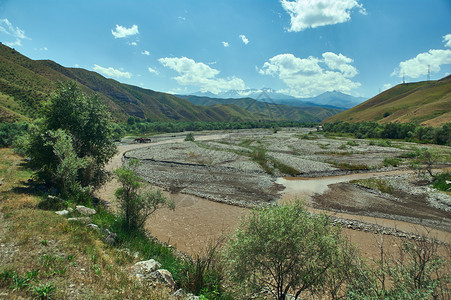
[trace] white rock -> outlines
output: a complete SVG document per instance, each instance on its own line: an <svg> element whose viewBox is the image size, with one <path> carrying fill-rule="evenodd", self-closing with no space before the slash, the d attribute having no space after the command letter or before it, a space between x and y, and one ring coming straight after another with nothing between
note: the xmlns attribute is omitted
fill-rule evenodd
<svg viewBox="0 0 451 300"><path fill-rule="evenodd" d="M55 214L63 216L68 214L70 212L67 210L62 210L60 211L55 211Z"/></svg>
<svg viewBox="0 0 451 300"><path fill-rule="evenodd" d="M94 209L88 208L84 206L78 205L80 206L76 206L77 213L78 211L81 215L88 216L95 214L96 214L96 211Z"/></svg>

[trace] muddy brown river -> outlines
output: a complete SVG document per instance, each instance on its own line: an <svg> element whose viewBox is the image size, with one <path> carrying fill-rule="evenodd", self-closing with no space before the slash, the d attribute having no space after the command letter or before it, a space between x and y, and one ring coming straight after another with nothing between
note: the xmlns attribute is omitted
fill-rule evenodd
<svg viewBox="0 0 451 300"><path fill-rule="evenodd" d="M162 209L156 212L150 217L145 226L150 233L161 241L170 244L180 251L189 254L196 254L205 249L208 243L230 234L237 228L240 218L246 215L250 210L246 208L215 202L196 196L179 193L163 192L175 202L176 210ZM396 228L405 232L420 233L430 232L429 234L444 242L451 243L451 235L448 231L434 229L404 221L365 215L360 215L358 211L350 213L317 208L315 197L326 195L331 192L331 187L335 187L355 179L363 179L375 176L403 174L407 171L391 171L389 172L363 173L338 176L330 176L318 178L278 178L276 182L286 187L280 194L280 203L288 203L296 199L301 199L305 201L309 211L330 214L342 218L362 221L387 227ZM365 256L374 257L378 252L376 241L379 237L372 233L352 230L344 228L343 232L357 245ZM111 203L114 209L114 192L118 185L113 179L97 191L97 196ZM111 170L121 165L121 160L124 153L129 150L149 146L144 144L119 145L119 152L113 159L107 167ZM196 137L196 140L215 140L224 139L228 134L212 134ZM151 144L171 143L184 140L179 136L156 141ZM393 247L397 247L397 241L392 237L387 237Z"/></svg>

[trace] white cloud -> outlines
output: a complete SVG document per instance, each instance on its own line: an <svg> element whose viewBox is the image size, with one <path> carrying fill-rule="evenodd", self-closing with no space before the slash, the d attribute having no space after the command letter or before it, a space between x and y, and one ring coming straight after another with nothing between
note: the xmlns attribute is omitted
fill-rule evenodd
<svg viewBox="0 0 451 300"><path fill-rule="evenodd" d="M158 76L159 72L154 69L150 67L148 67L148 71L151 73L157 74Z"/></svg>
<svg viewBox="0 0 451 300"><path fill-rule="evenodd" d="M391 75L400 77L407 76L411 78L417 78L423 75L428 75L428 69L430 69L430 72L439 72L442 65L451 64L451 50L447 49L432 49L427 52L420 53L416 57L399 63L399 68L395 69Z"/></svg>
<svg viewBox="0 0 451 300"><path fill-rule="evenodd" d="M149 56L150 54L150 52L146 50L144 50L140 53L143 55Z"/></svg>
<svg viewBox="0 0 451 300"><path fill-rule="evenodd" d="M224 47L229 47L230 46L228 42L223 41L222 43Z"/></svg>
<svg viewBox="0 0 451 300"><path fill-rule="evenodd" d="M446 47L451 47L451 34L446 34L448 35L443 36L443 42L444 42Z"/></svg>
<svg viewBox="0 0 451 300"><path fill-rule="evenodd" d="M291 18L291 26L289 30L295 32L302 31L309 28L314 28L327 25L332 25L349 21L351 18L351 10L358 7L361 14L366 14L362 4L359 4L357 0L297 0L293 1L283 0L281 2L282 6L289 14Z"/></svg>
<svg viewBox="0 0 451 300"><path fill-rule="evenodd" d="M5 42L4 44L11 48L15 47L16 46L22 46L21 40L20 39L16 39L16 41L14 42Z"/></svg>
<svg viewBox="0 0 451 300"><path fill-rule="evenodd" d="M137 25L132 25L132 27L128 28L124 27L120 25L116 25L116 29L115 30L111 30L112 33L115 38L124 38L135 35L139 34L138 27Z"/></svg>
<svg viewBox="0 0 451 300"><path fill-rule="evenodd" d="M131 78L131 73L127 72L123 72L119 70L115 69L111 67L107 68L102 67L96 64L95 64L93 68L93 70L100 73L110 77L121 78Z"/></svg>
<svg viewBox="0 0 451 300"><path fill-rule="evenodd" d="M267 61L259 71L260 74L267 75L271 75L280 78L289 88L282 91L296 97L310 97L328 91L339 91L347 93L361 85L359 82L355 82L351 80L358 72L356 68L351 65L353 60L341 54L336 54L331 52L327 52L322 55L323 59L317 58L311 56L307 58L299 58L291 54L281 54L273 57Z"/></svg>
<svg viewBox="0 0 451 300"><path fill-rule="evenodd" d="M181 85L188 86L195 86L200 88L204 92L208 91L217 94L222 91L233 89L241 90L246 88L244 81L242 79L234 77L226 78L219 78L215 77L221 72L201 62L195 62L194 60L184 57L178 58L160 58L159 61L162 65L171 69L179 73L180 75L173 78Z"/></svg>
<svg viewBox="0 0 451 300"><path fill-rule="evenodd" d="M384 91L392 87L393 85L389 83L387 83L383 85L383 91Z"/></svg>
<svg viewBox="0 0 451 300"><path fill-rule="evenodd" d="M31 41L31 38L27 37L25 34L24 30L23 30L18 27L14 27L8 19L0 19L0 33L4 33L17 39L13 42L5 42L4 44L10 47L18 46L22 46L21 40L25 39L30 39Z"/></svg>
<svg viewBox="0 0 451 300"><path fill-rule="evenodd" d="M427 75L429 71L433 73L439 72L442 65L451 64L451 49L431 49L427 52L419 53L416 57L399 63L399 67L392 72L391 76L396 76L400 77L407 76L411 78L417 78L424 75ZM443 36L443 42L446 47L451 47L451 34L446 34L448 35Z"/></svg>
<svg viewBox="0 0 451 300"><path fill-rule="evenodd" d="M249 42L249 41L245 35L239 35L239 36L241 39L243 43L247 45Z"/></svg>
<svg viewBox="0 0 451 300"><path fill-rule="evenodd" d="M137 46L137 42L135 41L133 42L129 42L128 45L133 46Z"/></svg>

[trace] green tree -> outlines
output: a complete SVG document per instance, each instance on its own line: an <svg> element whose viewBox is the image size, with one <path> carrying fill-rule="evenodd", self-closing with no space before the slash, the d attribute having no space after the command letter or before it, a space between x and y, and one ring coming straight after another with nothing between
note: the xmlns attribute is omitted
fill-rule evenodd
<svg viewBox="0 0 451 300"><path fill-rule="evenodd" d="M97 96L88 96L81 92L74 81L65 84L61 84L55 95L51 98L44 108L42 119L37 121L37 128L33 128L27 153L31 160L31 164L40 169L38 173L38 178L52 184L55 180L54 176L57 168L58 158L54 150L53 145L48 143L48 132L54 132L63 129L70 138L73 149L77 157L85 161L82 168L78 169L75 180L79 182L82 187L95 187L101 185L106 179L105 165L117 151L113 138L113 128L110 116L106 108Z"/></svg>
<svg viewBox="0 0 451 300"><path fill-rule="evenodd" d="M53 153L56 158L56 165L53 171L53 176L56 185L64 196L71 195L75 195L90 190L86 187L83 189L77 180L77 174L81 169L85 168L87 164L86 160L77 156L73 148L71 136L67 134L67 132L61 129L54 131L49 131L45 132L46 138L45 146L49 146L53 149Z"/></svg>
<svg viewBox="0 0 451 300"><path fill-rule="evenodd" d="M121 187L116 190L115 195L118 200L121 212L123 216L125 224L128 230L138 230L143 228L144 224L148 217L161 207L166 206L172 209L175 208L174 203L163 196L160 191L149 190L145 191L143 189L142 178L133 169L139 166L139 160L131 160L128 164L113 171L117 177Z"/></svg>
<svg viewBox="0 0 451 300"><path fill-rule="evenodd" d="M300 202L286 206L274 206L253 211L240 225L236 232L235 236L230 242L227 252L231 267L232 280L238 284L242 284L244 288L249 288L251 292L258 292L265 288L278 299L286 299L288 293L294 294L296 300L303 291L321 286L325 281L328 270L332 268L341 248L342 242L338 228L332 225L326 216L310 215L303 207Z"/></svg>

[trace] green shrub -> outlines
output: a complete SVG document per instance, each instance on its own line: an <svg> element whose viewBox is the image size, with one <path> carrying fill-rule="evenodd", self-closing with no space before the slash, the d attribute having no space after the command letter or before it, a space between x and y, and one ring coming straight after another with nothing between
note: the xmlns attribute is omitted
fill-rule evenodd
<svg viewBox="0 0 451 300"><path fill-rule="evenodd" d="M185 141L189 141L194 142L195 140L193 133L188 133L185 138Z"/></svg>
<svg viewBox="0 0 451 300"><path fill-rule="evenodd" d="M391 165L391 166L395 167L399 166L399 165L402 161L402 159L398 158L384 158L383 163L385 167L387 167Z"/></svg>
<svg viewBox="0 0 451 300"><path fill-rule="evenodd" d="M435 176L434 180L433 181L433 187L439 190L444 191L451 191L451 173L447 172Z"/></svg>

